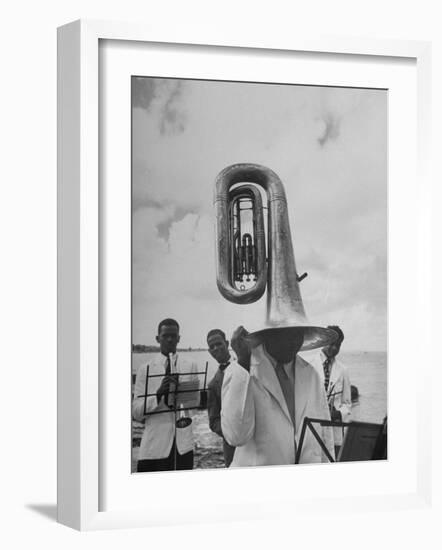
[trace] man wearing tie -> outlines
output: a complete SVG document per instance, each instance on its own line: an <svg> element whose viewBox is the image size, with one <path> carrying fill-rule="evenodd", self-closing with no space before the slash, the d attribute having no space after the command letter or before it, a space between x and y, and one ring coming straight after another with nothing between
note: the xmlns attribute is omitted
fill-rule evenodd
<svg viewBox="0 0 442 550"><path fill-rule="evenodd" d="M228 443L236 447L231 467L294 464L304 418L330 419L323 383L315 369L297 354L303 347L305 330L314 331L315 327L284 328L264 330L251 342L247 331L239 326L232 335L231 343L238 361L232 361L225 373L222 391L221 425L223 434ZM299 459L299 463L328 462L327 458L311 432L307 430ZM319 433L330 455L334 457L333 434L329 427L321 427ZM337 334L330 332L330 340L334 340Z"/></svg>
<svg viewBox="0 0 442 550"><path fill-rule="evenodd" d="M214 359L218 362L219 366L214 376L208 385L208 407L209 425L211 430L218 435L223 438L223 450L225 466L229 467L233 458L235 448L228 443L223 436L221 425L221 394L225 370L230 363L229 343L226 339L225 333L219 329L212 329L207 335L207 341L209 352Z"/></svg>
<svg viewBox="0 0 442 550"><path fill-rule="evenodd" d="M332 420L340 422L349 422L351 417L352 402L351 399L351 386L349 376L346 367L337 358L345 335L339 326L330 326L326 327L335 331L339 338L333 343L323 348L315 358L311 361L317 370L323 381ZM334 435L335 452L337 457L343 441L344 428L340 427L333 427Z"/></svg>
<svg viewBox="0 0 442 550"><path fill-rule="evenodd" d="M196 390L199 384L196 363L187 360L176 352L177 346L180 340L179 325L174 319L167 318L159 323L156 339L160 346L160 353L151 360L148 365L140 367L136 379L132 412L134 419L146 423L140 446L137 468L137 472L193 469L193 454L194 444L191 422L184 427L178 429L176 423L177 417L176 410L179 406L180 393L176 393L181 382L189 382ZM148 366L150 375L164 373L162 380L154 395L146 398L146 381ZM155 393L154 385L158 377L148 378L148 394ZM195 396L195 401L199 399L197 390Z"/></svg>

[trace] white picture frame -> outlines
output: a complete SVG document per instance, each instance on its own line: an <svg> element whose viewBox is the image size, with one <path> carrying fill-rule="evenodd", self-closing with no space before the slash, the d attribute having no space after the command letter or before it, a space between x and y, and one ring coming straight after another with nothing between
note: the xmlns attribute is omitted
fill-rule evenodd
<svg viewBox="0 0 442 550"><path fill-rule="evenodd" d="M419 318L420 349L428 349L431 300L429 235L430 229L428 213L431 207L431 187L429 179L430 63L430 44L425 42L374 40L340 37L335 38L285 37L269 40L247 34L237 36L225 29L216 37L206 37L203 32L188 37L185 30L169 36L141 25L98 21L77 21L59 28L58 39L58 289L58 522L82 530L143 526L215 520L212 510L203 511L196 520L191 514L181 514L178 505L165 518L162 506L133 507L122 501L121 506L103 511L100 493L102 452L104 448L100 431L100 375L102 358L100 348L102 290L101 286L100 233L99 115L101 107L99 97L99 41L125 41L128 47L136 43L160 43L174 45L176 49L200 45L209 48L228 48L232 56L237 52L303 52L317 55L346 56L374 56L387 59L411 59L416 65L418 123L416 136L419 186L416 245L419 259L416 275L419 284L411 290L414 312ZM430 435L426 422L430 415L430 403L426 390L429 385L431 361L422 361L421 375L415 386L418 405L413 411L413 425L416 429L415 487L411 490L361 496L339 495L339 502L356 504L361 510L370 511L382 508L427 506L431 497ZM260 500L251 493L251 498L241 498L221 515L223 520L258 518L267 513L265 493ZM311 499L272 495L272 502L277 498L284 499L284 510L311 513L327 509L332 501L316 489ZM256 470L229 471L234 483L256 481ZM190 474L180 474L180 482L186 488ZM269 479L269 471L258 474L262 480ZM216 474L204 471L204 476Z"/></svg>

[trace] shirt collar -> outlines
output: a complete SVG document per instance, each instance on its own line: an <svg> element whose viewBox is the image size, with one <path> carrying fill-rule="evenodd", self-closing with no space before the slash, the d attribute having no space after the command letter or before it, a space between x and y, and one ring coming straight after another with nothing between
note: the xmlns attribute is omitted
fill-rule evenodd
<svg viewBox="0 0 442 550"><path fill-rule="evenodd" d="M168 356L163 355L161 352L159 352L157 358L157 362L161 365L165 367L166 367L168 359ZM175 358L177 358L177 353L173 354L172 353L172 357L175 362Z"/></svg>
<svg viewBox="0 0 442 550"><path fill-rule="evenodd" d="M228 361L224 363L219 364L219 369L222 371L224 371L230 363L231 359L230 356L228 360Z"/></svg>

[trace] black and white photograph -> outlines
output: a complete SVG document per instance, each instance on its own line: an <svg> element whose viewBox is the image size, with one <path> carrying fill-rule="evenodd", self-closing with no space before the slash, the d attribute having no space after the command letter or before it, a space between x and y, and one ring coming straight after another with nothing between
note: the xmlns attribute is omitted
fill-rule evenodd
<svg viewBox="0 0 442 550"><path fill-rule="evenodd" d="M387 460L388 226L388 90L380 89L315 86L289 84L163 78L139 75L131 78L132 154L132 366L132 473L182 470L295 465L321 463L332 469L334 462Z"/></svg>
<svg viewBox="0 0 442 550"><path fill-rule="evenodd" d="M3 385L3 549L45 546L45 550L82 548L155 547L270 550L296 545L311 550L336 550L349 545L362 549L434 550L441 547L442 486L438 460L442 453L438 404L442 375L438 362L441 294L442 176L438 138L442 120L442 43L439 2L285 2L178 2L28 2L5 4L2 128L4 132L2 236Z"/></svg>

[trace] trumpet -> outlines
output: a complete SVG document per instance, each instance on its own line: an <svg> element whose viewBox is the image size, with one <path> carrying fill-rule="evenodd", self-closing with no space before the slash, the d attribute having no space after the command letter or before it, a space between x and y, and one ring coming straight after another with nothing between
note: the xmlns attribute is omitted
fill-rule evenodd
<svg viewBox="0 0 442 550"><path fill-rule="evenodd" d="M264 331L285 328L302 329L304 334L304 343L301 350L313 349L327 345L335 340L336 334L332 331L321 327L311 326L307 319L300 291L299 284L308 274L297 275L289 222L287 200L283 184L277 174L268 168L257 164L242 163L229 166L220 172L215 181L214 202L216 222L216 244L217 287L222 296L229 301L239 304L249 304L258 301L267 289L266 317L260 329L254 332L251 336L257 336ZM260 188L264 190L267 198L267 207L263 205ZM267 208L267 239L264 221L264 212Z"/></svg>

